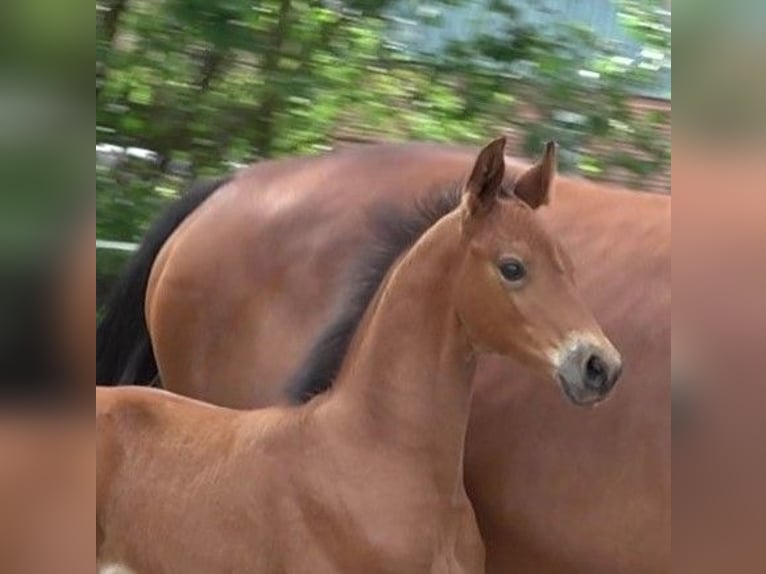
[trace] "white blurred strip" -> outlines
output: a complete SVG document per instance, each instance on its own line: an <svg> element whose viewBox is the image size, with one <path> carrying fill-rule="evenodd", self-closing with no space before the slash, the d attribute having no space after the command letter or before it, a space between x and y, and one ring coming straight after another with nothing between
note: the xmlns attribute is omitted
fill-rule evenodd
<svg viewBox="0 0 766 574"><path fill-rule="evenodd" d="M138 249L139 245L135 243L115 241L105 240L100 240L96 239L96 249L104 249L121 251L128 252L133 252Z"/></svg>

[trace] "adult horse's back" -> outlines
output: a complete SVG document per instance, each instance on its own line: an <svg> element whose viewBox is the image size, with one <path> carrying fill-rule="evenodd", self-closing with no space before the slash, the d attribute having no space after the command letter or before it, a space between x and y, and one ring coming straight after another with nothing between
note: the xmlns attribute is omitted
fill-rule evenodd
<svg viewBox="0 0 766 574"><path fill-rule="evenodd" d="M624 357L623 383L610 402L585 415L565 404L555 392L505 360L483 361L478 372L466 453L466 483L487 543L488 572L634 573L667 572L670 564L670 200L666 197L606 189L580 180L559 179L554 206L540 212L574 258L577 280L587 302ZM467 177L475 151L434 145L385 145L348 150L314 158L294 159L255 165L221 187L175 229L165 229L169 239L145 257L144 267L151 268L146 300L146 316L163 384L171 390L229 406L259 406L284 400L286 383L301 363L317 335L341 304L359 258L370 256L370 238L365 235L364 218L385 207L407 209L416 199ZM513 181L522 165L510 164L507 177ZM517 384L502 385L511 377Z"/></svg>

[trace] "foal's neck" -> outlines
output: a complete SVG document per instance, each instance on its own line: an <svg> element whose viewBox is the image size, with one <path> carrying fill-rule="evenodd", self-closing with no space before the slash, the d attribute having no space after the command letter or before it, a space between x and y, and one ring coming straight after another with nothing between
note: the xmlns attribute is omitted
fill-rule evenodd
<svg viewBox="0 0 766 574"><path fill-rule="evenodd" d="M429 467L428 471L447 488L462 486L463 449L469 410L471 382L475 368L474 354L453 305L454 274L460 265L461 249L456 213L451 213L434 225L393 268L364 316L334 387L334 400L345 401L358 416L357 423L382 444L413 453Z"/></svg>

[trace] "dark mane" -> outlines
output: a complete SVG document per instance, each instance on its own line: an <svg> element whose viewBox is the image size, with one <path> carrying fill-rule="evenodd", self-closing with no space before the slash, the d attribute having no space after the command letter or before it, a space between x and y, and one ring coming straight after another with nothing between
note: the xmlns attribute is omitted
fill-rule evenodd
<svg viewBox="0 0 766 574"><path fill-rule="evenodd" d="M460 186L454 185L445 192L433 194L418 202L414 208L405 213L388 205L372 216L373 245L361 258L347 302L319 336L310 352L288 386L289 399L295 403L304 403L331 387L339 371L360 321L386 275L398 257L411 248L424 233L440 219L457 207L460 201Z"/></svg>

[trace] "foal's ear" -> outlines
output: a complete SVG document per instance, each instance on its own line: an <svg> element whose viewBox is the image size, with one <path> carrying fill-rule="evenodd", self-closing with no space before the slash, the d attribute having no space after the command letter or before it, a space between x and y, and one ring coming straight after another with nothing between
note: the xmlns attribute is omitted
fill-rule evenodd
<svg viewBox="0 0 766 574"><path fill-rule="evenodd" d="M500 194L505 173L504 153L506 142L505 136L493 141L481 150L475 162L474 166L465 186L464 192L469 213L473 214L490 210Z"/></svg>
<svg viewBox="0 0 766 574"><path fill-rule="evenodd" d="M549 203L552 183L556 174L557 156L557 146L555 142L551 141L546 144L543 156L539 162L525 171L514 184L513 194L534 209Z"/></svg>

